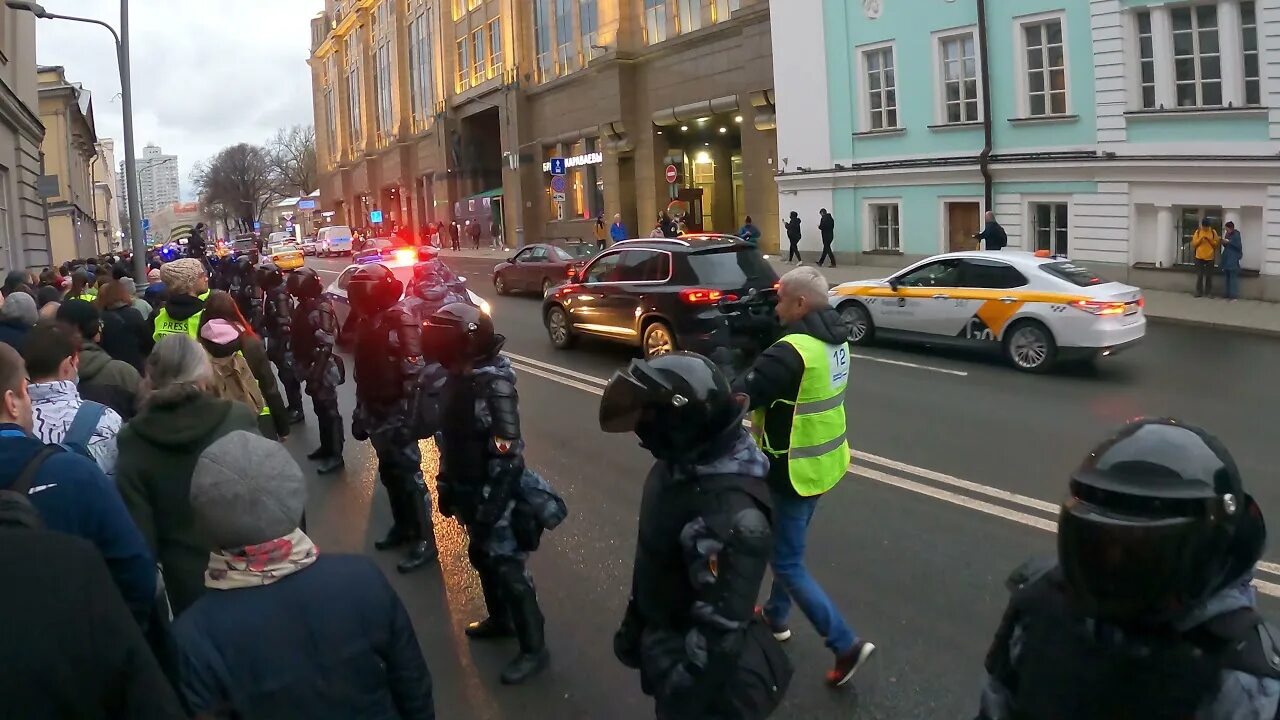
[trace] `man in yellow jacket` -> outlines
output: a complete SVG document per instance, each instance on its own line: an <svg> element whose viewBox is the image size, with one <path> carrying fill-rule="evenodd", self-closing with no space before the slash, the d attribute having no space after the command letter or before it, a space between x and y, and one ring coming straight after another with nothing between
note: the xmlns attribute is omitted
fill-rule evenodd
<svg viewBox="0 0 1280 720"><path fill-rule="evenodd" d="M1195 297L1201 297L1212 294L1212 283L1216 253L1221 241L1219 234L1211 225L1209 217L1201 219L1200 227L1196 229L1191 239L1191 246L1195 255L1196 277L1196 284Z"/></svg>

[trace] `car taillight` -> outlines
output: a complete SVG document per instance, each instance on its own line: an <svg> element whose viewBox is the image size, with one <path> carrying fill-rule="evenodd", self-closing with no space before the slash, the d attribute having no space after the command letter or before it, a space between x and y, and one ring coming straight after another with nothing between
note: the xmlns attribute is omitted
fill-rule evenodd
<svg viewBox="0 0 1280 720"><path fill-rule="evenodd" d="M723 291L713 289L693 288L690 288L679 291L679 296L682 302L693 305L709 305L718 303L725 296Z"/></svg>
<svg viewBox="0 0 1280 720"><path fill-rule="evenodd" d="M1136 303L1139 308L1145 308L1145 297L1140 295L1137 299Z"/></svg>
<svg viewBox="0 0 1280 720"><path fill-rule="evenodd" d="M1120 315L1125 312L1126 302L1120 302L1080 300L1070 303L1071 306L1089 313L1100 316L1113 315Z"/></svg>
<svg viewBox="0 0 1280 720"><path fill-rule="evenodd" d="M566 277L572 279L576 277L577 269L578 268L574 265L571 264L566 267Z"/></svg>

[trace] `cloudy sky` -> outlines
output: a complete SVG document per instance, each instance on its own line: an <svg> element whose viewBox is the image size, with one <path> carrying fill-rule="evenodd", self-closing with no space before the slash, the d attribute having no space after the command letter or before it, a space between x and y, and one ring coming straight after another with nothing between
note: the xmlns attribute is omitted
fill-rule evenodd
<svg viewBox="0 0 1280 720"><path fill-rule="evenodd" d="M278 127L313 123L309 72L310 18L324 9L322 0L132 0L130 14L134 130L138 154L147 143L159 144L167 154L178 154L183 197L192 200L190 168L220 149L239 142L266 142ZM104 28L60 20L37 20L37 59L40 64L65 66L68 79L91 89L98 135L115 139L117 162L124 159L120 85L112 40ZM118 28L120 3L116 0L41 0L48 12L101 19Z"/></svg>

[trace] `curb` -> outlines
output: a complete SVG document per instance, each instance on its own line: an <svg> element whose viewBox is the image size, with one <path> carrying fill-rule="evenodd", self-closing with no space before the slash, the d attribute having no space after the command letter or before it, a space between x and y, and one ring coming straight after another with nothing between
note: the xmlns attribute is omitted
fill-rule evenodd
<svg viewBox="0 0 1280 720"><path fill-rule="evenodd" d="M1232 332L1260 337L1275 338L1280 338L1280 329L1266 328L1242 325L1169 316L1159 316L1148 314L1147 319L1151 322L1158 324L1164 324L1188 327L1208 328L1220 331Z"/></svg>

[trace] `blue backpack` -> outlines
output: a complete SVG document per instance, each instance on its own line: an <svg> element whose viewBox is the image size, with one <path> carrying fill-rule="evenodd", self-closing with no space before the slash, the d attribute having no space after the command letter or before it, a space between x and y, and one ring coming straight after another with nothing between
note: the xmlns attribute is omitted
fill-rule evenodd
<svg viewBox="0 0 1280 720"><path fill-rule="evenodd" d="M105 405L91 401L85 400L77 411L60 445L89 459L93 459L88 448L98 424L106 409Z"/></svg>

